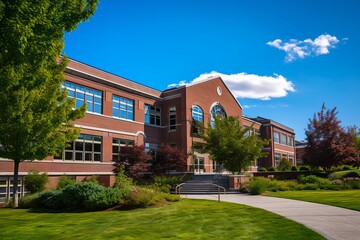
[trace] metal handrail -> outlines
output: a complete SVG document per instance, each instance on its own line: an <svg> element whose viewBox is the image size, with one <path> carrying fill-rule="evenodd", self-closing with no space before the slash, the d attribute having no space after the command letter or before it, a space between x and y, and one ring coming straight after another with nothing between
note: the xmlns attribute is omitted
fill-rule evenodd
<svg viewBox="0 0 360 240"><path fill-rule="evenodd" d="M217 184L211 183L180 183L182 184L178 184L175 189L175 194L180 194L178 195L182 194L180 192L181 187L185 185L210 185L218 187L218 202L220 202L220 193L221 193L220 189L224 190L223 191L223 194L226 194L226 189L224 187Z"/></svg>

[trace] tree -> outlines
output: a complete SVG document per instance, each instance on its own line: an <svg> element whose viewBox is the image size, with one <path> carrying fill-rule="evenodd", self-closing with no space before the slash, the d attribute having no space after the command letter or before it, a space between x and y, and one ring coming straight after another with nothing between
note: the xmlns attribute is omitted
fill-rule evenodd
<svg viewBox="0 0 360 240"><path fill-rule="evenodd" d="M122 167L124 170L126 175L134 179L137 179L141 177L143 173L147 171L148 169L147 162L149 161L150 157L146 154L144 146L135 145L133 146L125 146L120 148L119 156L117 159L113 159L115 168L114 171L117 175L121 169Z"/></svg>
<svg viewBox="0 0 360 240"><path fill-rule="evenodd" d="M269 142L261 139L259 137L248 133L251 132L251 128L241 128L239 120L237 117L230 117L226 118L221 116L214 116L215 122L214 127L209 124L207 125L210 127L201 129L200 136L204 141L204 143L194 143L194 147L205 153L209 153L211 158L218 163L223 165L225 168L233 173L240 172L247 170L251 163L264 155L262 148Z"/></svg>
<svg viewBox="0 0 360 240"><path fill-rule="evenodd" d="M355 150L353 136L350 132L345 130L340 124L341 123L337 118L337 114L336 107L330 110L327 109L323 103L321 111L315 114L312 119L309 119L308 127L305 133L308 144L305 149L304 160L305 163L313 167L322 167L326 172L330 172L331 166L337 166L347 161L352 161L355 154Z"/></svg>
<svg viewBox="0 0 360 240"><path fill-rule="evenodd" d="M162 175L168 173L173 170L182 170L186 168L186 159L180 150L177 149L165 144L162 144L160 148L158 150L155 158L152 163L153 165L153 170L154 174L158 175Z"/></svg>
<svg viewBox="0 0 360 240"><path fill-rule="evenodd" d="M52 155L64 147L66 142L74 140L79 133L70 122L83 116L86 106L73 111L74 102L67 98L66 92L61 89L61 85L64 80L64 71L68 61L66 56L59 58L63 49L64 33L75 29L79 23L88 19L96 9L97 0L44 0L40 1L22 0L0 0L0 126L0 157L14 160L14 183L18 182L18 171L20 162L27 160L43 159L47 156ZM15 207L18 207L18 191L17 184L14 184L13 193Z"/></svg>
<svg viewBox="0 0 360 240"><path fill-rule="evenodd" d="M291 162L287 159L286 158L282 158L280 161L280 162L277 168L278 171L289 171L292 167L292 166Z"/></svg>

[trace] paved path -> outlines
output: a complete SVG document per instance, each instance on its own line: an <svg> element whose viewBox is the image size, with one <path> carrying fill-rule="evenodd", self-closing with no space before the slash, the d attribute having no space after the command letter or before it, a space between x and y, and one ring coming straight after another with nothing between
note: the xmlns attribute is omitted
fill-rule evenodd
<svg viewBox="0 0 360 240"><path fill-rule="evenodd" d="M261 208L280 215L300 223L324 236L328 239L341 240L360 240L360 212L326 205L294 200L272 197L258 196L242 194L228 194L226 195L221 195L221 201L229 202L248 205L254 207ZM182 195L181 197L186 198L218 200L218 195Z"/></svg>

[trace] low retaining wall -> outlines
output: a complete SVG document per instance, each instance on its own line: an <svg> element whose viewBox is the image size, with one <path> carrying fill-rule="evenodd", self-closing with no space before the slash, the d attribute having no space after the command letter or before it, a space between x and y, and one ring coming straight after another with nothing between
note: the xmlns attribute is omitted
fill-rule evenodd
<svg viewBox="0 0 360 240"><path fill-rule="evenodd" d="M250 180L250 176L244 175L230 175L229 178L229 190L237 190L241 189L244 185L244 183Z"/></svg>

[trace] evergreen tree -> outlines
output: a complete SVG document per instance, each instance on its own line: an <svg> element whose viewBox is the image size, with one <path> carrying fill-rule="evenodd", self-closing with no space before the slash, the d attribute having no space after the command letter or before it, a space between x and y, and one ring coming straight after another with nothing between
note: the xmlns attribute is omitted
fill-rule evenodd
<svg viewBox="0 0 360 240"><path fill-rule="evenodd" d="M332 166L337 166L348 161L352 161L355 155L355 150L353 136L350 132L345 130L340 124L341 123L337 118L337 114L336 107L328 111L323 103L321 111L315 114L312 119L309 119L308 127L305 133L308 144L305 150L304 159L304 163L316 168L320 167L327 172L329 172Z"/></svg>
<svg viewBox="0 0 360 240"><path fill-rule="evenodd" d="M28 160L42 159L57 152L64 147L66 142L74 140L78 133L70 122L83 116L86 106L73 111L74 102L67 98L66 92L61 89L61 85L64 80L64 71L68 61L66 57L59 58L63 49L64 33L75 29L79 23L88 19L95 12L97 0L0 0L0 132L0 157L14 160L14 185L13 192L15 208L18 204L18 190L17 186L19 165L21 161Z"/></svg>

